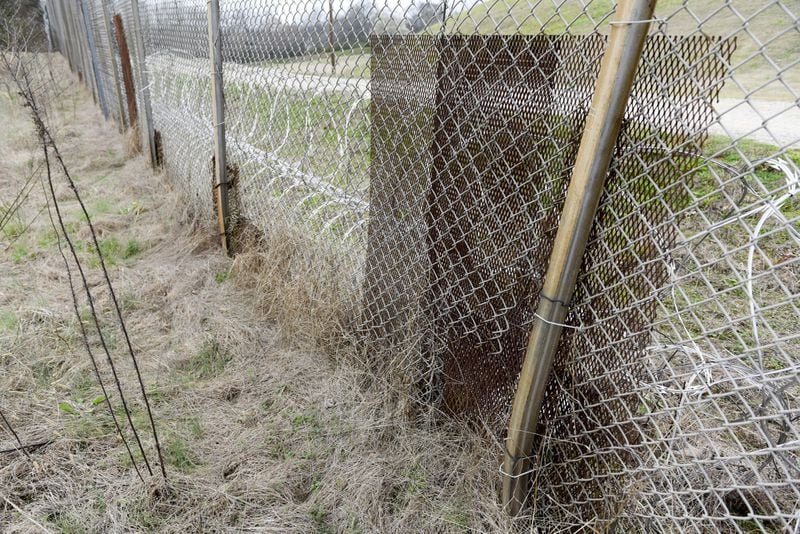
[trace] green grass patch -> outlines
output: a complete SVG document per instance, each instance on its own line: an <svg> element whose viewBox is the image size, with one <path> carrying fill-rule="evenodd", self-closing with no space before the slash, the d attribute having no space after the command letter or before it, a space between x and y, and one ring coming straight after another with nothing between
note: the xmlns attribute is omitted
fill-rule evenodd
<svg viewBox="0 0 800 534"><path fill-rule="evenodd" d="M11 258L14 263L18 264L28 259L35 257L36 253L30 249L26 243L17 241L12 248L11 254Z"/></svg>
<svg viewBox="0 0 800 534"><path fill-rule="evenodd" d="M88 211L91 217L110 213L113 211L113 207L110 201L104 198L100 198L91 202L87 207L87 211ZM82 214L82 220L86 221L85 215Z"/></svg>
<svg viewBox="0 0 800 534"><path fill-rule="evenodd" d="M83 519L74 515L77 511L71 510L66 512L59 510L47 514L46 520L56 526L58 530L61 534L86 534L89 532L83 524Z"/></svg>
<svg viewBox="0 0 800 534"><path fill-rule="evenodd" d="M190 417L187 422L187 426L188 430L193 438L197 439L201 438L206 434L198 417Z"/></svg>
<svg viewBox="0 0 800 534"><path fill-rule="evenodd" d="M58 234L51 229L50 230L42 231L36 235L36 244L39 249L43 251L47 250L56 245L58 241Z"/></svg>
<svg viewBox="0 0 800 534"><path fill-rule="evenodd" d="M202 463L195 451L191 447L189 443L181 436L177 434L169 434L165 440L163 453L167 464L172 466L181 471L188 472L201 465Z"/></svg>
<svg viewBox="0 0 800 534"><path fill-rule="evenodd" d="M57 406L66 419L64 425L65 433L73 439L88 441L108 436L116 433L116 429L114 425L113 420L108 412L105 408L94 409L82 411L70 403L62 402Z"/></svg>
<svg viewBox="0 0 800 534"><path fill-rule="evenodd" d="M122 247L115 236L110 238L102 238L98 240L98 245L97 249L92 241L86 241L82 248L90 253L87 263L92 268L100 268L100 259L98 255L98 248L107 267L111 267L117 264L121 257Z"/></svg>
<svg viewBox="0 0 800 534"><path fill-rule="evenodd" d="M765 368L769 370L781 370L786 367L785 363L779 358L774 356L770 356L764 359L764 364Z"/></svg>
<svg viewBox="0 0 800 534"><path fill-rule="evenodd" d="M14 311L6 309L2 309L0 312L0 333L9 333L17 330L19 324L19 320L17 315Z"/></svg>
<svg viewBox="0 0 800 534"><path fill-rule="evenodd" d="M135 239L129 239L126 243L124 250L122 252L122 259L128 259L139 254L142 250L142 245Z"/></svg>
<svg viewBox="0 0 800 534"><path fill-rule="evenodd" d="M99 249L102 254L103 260L107 267L112 267L118 264L123 260L130 259L141 253L144 247L139 241L134 238L129 239L123 244L115 237L103 238L98 240ZM87 260L88 265L93 268L98 268L100 265L100 260L93 242L90 240L83 242L77 242L76 250L81 251L86 251L89 256Z"/></svg>
<svg viewBox="0 0 800 534"><path fill-rule="evenodd" d="M272 444L268 449L268 454L270 458L283 461L291 459L297 456L295 452L290 448L284 444L279 443L277 444Z"/></svg>
<svg viewBox="0 0 800 534"><path fill-rule="evenodd" d="M303 429L319 430L321 426L320 422L315 414L302 414L292 417L291 422L293 430L297 431Z"/></svg>
<svg viewBox="0 0 800 534"><path fill-rule="evenodd" d="M444 520L448 523L465 531L469 530L470 522L470 515L463 507L449 507L444 514Z"/></svg>
<svg viewBox="0 0 800 534"><path fill-rule="evenodd" d="M79 404L81 404L91 398L96 398L99 388L96 378L93 372L88 369L83 369L72 382L72 399Z"/></svg>
<svg viewBox="0 0 800 534"><path fill-rule="evenodd" d="M22 221L13 220L6 222L2 228L2 232L3 236L9 239L13 239L17 238L22 235L25 230L26 226Z"/></svg>
<svg viewBox="0 0 800 534"><path fill-rule="evenodd" d="M182 370L189 376L195 379L204 380L212 378L221 374L232 358L221 346L219 342L215 340L211 340L204 343L199 352L190 359L182 366Z"/></svg>

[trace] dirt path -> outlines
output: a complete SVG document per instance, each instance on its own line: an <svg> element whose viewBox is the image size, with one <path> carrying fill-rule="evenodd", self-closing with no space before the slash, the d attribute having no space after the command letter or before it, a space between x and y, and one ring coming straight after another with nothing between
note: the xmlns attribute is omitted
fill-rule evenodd
<svg viewBox="0 0 800 534"><path fill-rule="evenodd" d="M104 406L71 307L67 279L38 181L17 222L0 236L0 407L24 443L48 442L25 456L13 451L0 454L0 531L9 532L39 531L37 524L62 532L190 532L244 529L271 532L392 532L495 531L508 529L494 497L497 449L460 428L419 429L403 422L398 406L383 401L389 395L356 365L337 364L310 347L298 349L273 325L258 296L239 275L248 254L233 262L222 255L210 231L192 222L164 176L151 174L142 156L127 158L127 142L101 115L85 92L74 81L57 102L59 142L96 225L153 405L169 476L168 486L156 475L139 482ZM143 405L119 332L113 326L110 300L100 285L100 271L90 251L88 229L61 178L57 193L95 292L109 343L154 471L158 472ZM0 139L0 201L5 202L19 189L23 177L41 163L24 113L6 93L0 95L0 121L6 130ZM12 436L0 429L0 450L14 448ZM97 334L90 336L93 350L100 352ZM110 379L109 367L101 361L103 378ZM81 317L88 317L86 303L81 302ZM70 76L61 64L57 75Z"/></svg>

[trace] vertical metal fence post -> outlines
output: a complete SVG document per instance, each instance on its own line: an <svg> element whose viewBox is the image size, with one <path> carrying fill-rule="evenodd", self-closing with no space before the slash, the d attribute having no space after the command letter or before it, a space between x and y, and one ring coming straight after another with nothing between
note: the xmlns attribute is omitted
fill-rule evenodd
<svg viewBox="0 0 800 534"><path fill-rule="evenodd" d="M80 52L79 37L77 33L77 28L75 23L74 4L69 4L66 11L66 16L65 18L69 36L70 50L74 70L78 75L79 79L82 83L85 76L85 69Z"/></svg>
<svg viewBox="0 0 800 534"><path fill-rule="evenodd" d="M88 33L85 28L82 5L82 0L78 0L73 6L73 12L74 22L78 39L78 48L84 71L84 81L91 94L95 103L99 103L99 97L94 74L94 68L89 51Z"/></svg>
<svg viewBox="0 0 800 534"><path fill-rule="evenodd" d="M138 111L135 94L135 88L129 50L121 16L117 13L113 18L117 43L120 56L120 62L126 95L128 111L129 125L132 129L138 128Z"/></svg>
<svg viewBox="0 0 800 534"><path fill-rule="evenodd" d="M102 78L99 69L99 62L97 56L97 50L93 31L86 4L86 0L81 0L80 5L85 30L87 37L88 46L92 69L97 90L99 103L104 116L107 120L109 112Z"/></svg>
<svg viewBox="0 0 800 534"><path fill-rule="evenodd" d="M74 72L75 68L73 62L69 40L69 28L67 24L63 5L59 3L53 5L54 18L57 22L60 29L59 36L59 50L66 58L70 70Z"/></svg>
<svg viewBox="0 0 800 534"><path fill-rule="evenodd" d="M50 21L50 17L49 13L50 9L49 3L45 3L42 7L42 11L43 21L45 28L45 35L47 39L48 53L53 53L54 51L53 39L52 28Z"/></svg>
<svg viewBox="0 0 800 534"><path fill-rule="evenodd" d="M228 225L229 218L226 150L224 112L224 95L222 81L222 48L219 19L220 19L219 0L208 0L207 6L208 18L208 35L211 76L212 103L214 131L214 192L217 202L217 215L220 235L223 248L228 256L233 256Z"/></svg>
<svg viewBox="0 0 800 534"><path fill-rule="evenodd" d="M520 511L527 497L530 477L530 463L528 458L531 453L547 382L575 286L619 131L655 5L657 0L622 0L617 7L607 47L602 60L599 74L568 190L533 324L509 422L503 472L502 495L505 508L514 516Z"/></svg>
<svg viewBox="0 0 800 534"><path fill-rule="evenodd" d="M118 70L118 66L113 46L114 36L110 20L110 15L108 5L108 0L101 0L104 23L106 30L112 74L114 81L117 110L119 118L118 128L121 133L125 131L126 123L124 108L120 83Z"/></svg>
<svg viewBox="0 0 800 534"><path fill-rule="evenodd" d="M140 92L144 109L144 126L146 130L150 155L151 167L157 167L157 161L152 114L149 85L146 66L146 56L144 46L143 30L140 17L139 4L139 0L131 0L133 27L137 57L136 63L139 76L142 86Z"/></svg>
<svg viewBox="0 0 800 534"><path fill-rule="evenodd" d="M330 52L330 60L332 69L332 73L335 74L336 70L335 40L334 25L334 17L333 0L329 0L328 27L328 37Z"/></svg>

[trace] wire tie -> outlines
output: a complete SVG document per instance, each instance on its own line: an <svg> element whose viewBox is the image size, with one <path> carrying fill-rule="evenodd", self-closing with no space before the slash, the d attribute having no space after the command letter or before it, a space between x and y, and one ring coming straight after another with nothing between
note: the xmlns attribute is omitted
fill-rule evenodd
<svg viewBox="0 0 800 534"><path fill-rule="evenodd" d="M559 304L563 307L569 307L569 304L562 301L558 299L553 299L549 297L543 293L540 293L539 297L542 299L546 300L554 304Z"/></svg>
<svg viewBox="0 0 800 534"><path fill-rule="evenodd" d="M551 325L577 330L582 330L584 326L580 325L572 325L551 321L534 312L533 316L544 322Z"/></svg>
<svg viewBox="0 0 800 534"><path fill-rule="evenodd" d="M612 25L636 24L656 22L661 22L663 19L653 18L651 19L640 20L620 21L613 21L608 24Z"/></svg>
<svg viewBox="0 0 800 534"><path fill-rule="evenodd" d="M505 472L501 464L499 467L499 473L504 476L514 479L518 479L526 476L532 473L538 469L537 467L532 468L528 470L515 475L510 473ZM531 457L523 456L518 456L511 453L508 448L507 443L503 444L506 453L508 457L512 460L512 469L514 469L519 461L528 459Z"/></svg>

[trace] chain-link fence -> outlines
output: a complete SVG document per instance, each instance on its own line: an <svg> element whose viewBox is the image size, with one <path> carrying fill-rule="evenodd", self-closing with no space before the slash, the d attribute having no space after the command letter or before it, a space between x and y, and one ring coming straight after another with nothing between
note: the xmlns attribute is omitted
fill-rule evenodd
<svg viewBox="0 0 800 534"><path fill-rule="evenodd" d="M609 0L521 1L332 0L316 2L220 0L227 172L232 236L246 223L267 236L303 235L311 294L318 279L337 280L336 294L349 319L345 328L378 369L385 364L404 370L419 406L482 422L503 438L541 293L610 31L615 7ZM800 4L797 0L659 1L622 121L576 286L557 347L531 450L529 510L544 529L629 527L638 531L779 531L800 529L799 247L800 117ZM161 163L199 216L211 219L215 213L213 90L207 2L198 0L48 0L51 40L92 90L104 111L122 126L133 123L155 163ZM125 74L119 28L126 34L131 73ZM130 89L139 111L131 121Z"/></svg>

